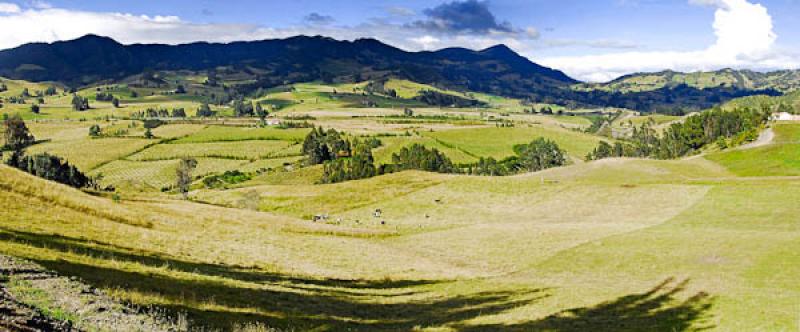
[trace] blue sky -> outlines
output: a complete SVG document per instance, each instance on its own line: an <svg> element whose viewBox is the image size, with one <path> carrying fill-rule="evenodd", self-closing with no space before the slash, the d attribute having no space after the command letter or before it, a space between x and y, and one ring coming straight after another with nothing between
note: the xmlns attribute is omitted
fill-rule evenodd
<svg viewBox="0 0 800 332"><path fill-rule="evenodd" d="M798 67L797 46L800 40L800 0L546 0L346 1L297 0L293 1L217 0L108 1L104 0L0 0L0 48L12 47L26 42L71 39L87 33L107 35L125 43L143 42L180 43L201 40L225 42L235 40L277 38L300 34L320 34L342 39L373 37L410 51L456 46L480 48L503 42L532 60L567 71L570 75L587 80L606 80L632 71L677 70L707 70L725 67L739 67L763 70Z"/></svg>

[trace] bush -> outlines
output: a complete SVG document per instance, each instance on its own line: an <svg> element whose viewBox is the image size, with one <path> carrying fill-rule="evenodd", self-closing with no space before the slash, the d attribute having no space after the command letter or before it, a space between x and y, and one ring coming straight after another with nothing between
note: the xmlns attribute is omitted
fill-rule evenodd
<svg viewBox="0 0 800 332"><path fill-rule="evenodd" d="M100 125L94 124L96 125L92 125L89 129L89 136L92 137L97 137L101 136L101 128L98 126Z"/></svg>
<svg viewBox="0 0 800 332"><path fill-rule="evenodd" d="M253 177L246 173L241 172L237 170L232 171L227 171L222 174L209 176L203 179L203 184L208 188L221 188L230 185L244 182L249 180Z"/></svg>

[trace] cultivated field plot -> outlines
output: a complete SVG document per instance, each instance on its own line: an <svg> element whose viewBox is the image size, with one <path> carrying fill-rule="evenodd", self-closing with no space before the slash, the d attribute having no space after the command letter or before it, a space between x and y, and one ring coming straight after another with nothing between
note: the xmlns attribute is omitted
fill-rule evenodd
<svg viewBox="0 0 800 332"><path fill-rule="evenodd" d="M44 121L29 121L25 123L37 140L41 140L60 141L82 139L87 137L89 132L89 127L94 123L80 122L66 122Z"/></svg>
<svg viewBox="0 0 800 332"><path fill-rule="evenodd" d="M176 170L180 160L135 161L123 160L116 160L94 170L91 174L96 176L102 174L102 179L101 184L105 186L113 185L118 187L127 184L133 185L139 187L143 186L158 190L165 187L170 187L174 185L176 181ZM248 161L231 159L197 158L198 164L192 175L199 177L213 173L221 173L226 171L239 169L239 167L248 163Z"/></svg>
<svg viewBox="0 0 800 332"><path fill-rule="evenodd" d="M479 159L461 150L446 146L432 138L419 136L399 136L395 137L378 137L384 145L374 151L374 157L377 164L388 164L392 163L392 155L399 152L403 147L409 147L414 144L420 144L428 148L435 148L446 155L456 164L463 163L470 163L475 162Z"/></svg>
<svg viewBox="0 0 800 332"><path fill-rule="evenodd" d="M288 157L268 159L262 159L251 162L243 165L237 168L239 171L246 172L256 172L262 170L266 170L278 168L283 167L281 166L296 164L303 158L299 156L294 156L292 157Z"/></svg>
<svg viewBox="0 0 800 332"><path fill-rule="evenodd" d="M168 139L177 138L188 136L202 130L206 127L205 125L191 124L169 124L160 126L152 130L153 135L158 138L164 138Z"/></svg>
<svg viewBox="0 0 800 332"><path fill-rule="evenodd" d="M105 163L115 160L124 158L137 152L152 144L156 144L159 141L153 140L130 138L101 138L93 139L88 137L88 129L87 134L83 139L61 140L35 145L30 147L27 152L31 154L44 153L48 153L56 155L65 159L83 171L89 171Z"/></svg>
<svg viewBox="0 0 800 332"><path fill-rule="evenodd" d="M208 157L228 159L250 160L271 158L298 155L300 151L301 145L287 141L263 140L257 141L243 141L173 144L160 144L147 149L130 157L129 160L142 161L150 161L157 160L178 159L184 157Z"/></svg>
<svg viewBox="0 0 800 332"><path fill-rule="evenodd" d="M530 127L498 128L484 128L442 131L430 133L422 133L425 137L430 137L449 147L461 150L473 156L491 157L501 159L514 155L513 146L521 144L527 144L538 137L543 137L554 141L572 157L582 159L594 148L601 139L599 137L572 131L557 128L538 126Z"/></svg>
<svg viewBox="0 0 800 332"><path fill-rule="evenodd" d="M301 142L311 129L281 129L268 127L268 128L237 127L229 126L209 126L193 134L178 140L174 143L199 143L229 141L275 140Z"/></svg>

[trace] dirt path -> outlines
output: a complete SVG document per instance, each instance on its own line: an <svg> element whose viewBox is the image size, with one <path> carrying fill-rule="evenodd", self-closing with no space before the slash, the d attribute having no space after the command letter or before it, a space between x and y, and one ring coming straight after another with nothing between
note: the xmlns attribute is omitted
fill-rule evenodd
<svg viewBox="0 0 800 332"><path fill-rule="evenodd" d="M165 320L153 317L116 302L99 290L72 278L57 275L36 264L7 256L0 255L0 331L28 332L49 331L63 332L70 331L178 331L184 329ZM57 310L70 316L72 321L61 320L48 317L44 308L38 308L33 305L37 300L48 303L48 310ZM31 299L31 293L37 294L35 299Z"/></svg>
<svg viewBox="0 0 800 332"><path fill-rule="evenodd" d="M767 145L773 142L775 136L774 132L772 128L767 128L761 132L756 140L750 143L737 147L736 150L744 150L751 149Z"/></svg>
<svg viewBox="0 0 800 332"><path fill-rule="evenodd" d="M772 128L766 128L760 133L758 138L754 141L731 149L731 151L742 150L746 150L760 147L768 145L772 143L775 137L775 134ZM697 155L681 158L684 160L692 160L702 158L706 156L707 152L703 152Z"/></svg>

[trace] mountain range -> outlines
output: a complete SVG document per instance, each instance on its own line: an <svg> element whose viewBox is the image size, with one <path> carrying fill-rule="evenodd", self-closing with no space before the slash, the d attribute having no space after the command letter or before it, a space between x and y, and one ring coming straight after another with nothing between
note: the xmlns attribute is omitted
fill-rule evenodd
<svg viewBox="0 0 800 332"><path fill-rule="evenodd" d="M456 90L481 92L524 99L534 102L551 103L572 106L600 106L623 107L646 111L662 111L705 108L729 99L754 94L780 95L775 85L750 83L694 85L666 78L660 80L661 84L642 85L648 74L631 75L606 84L583 84L560 71L539 65L516 53L503 44L477 51L463 48L449 48L436 51L408 52L373 39L341 41L326 37L297 36L285 39L224 43L197 43L177 45L147 44L124 45L108 37L88 35L74 40L49 43L31 43L0 52L0 76L15 79L58 82L75 87L122 80L127 77L149 71L172 71L176 70L209 71L222 67L243 71L256 76L255 82L247 87L265 88L294 83L320 80L328 82L352 82L394 77ZM746 77L756 77L758 73L750 72ZM789 75L798 82L798 74ZM792 83L779 86L793 88Z"/></svg>

